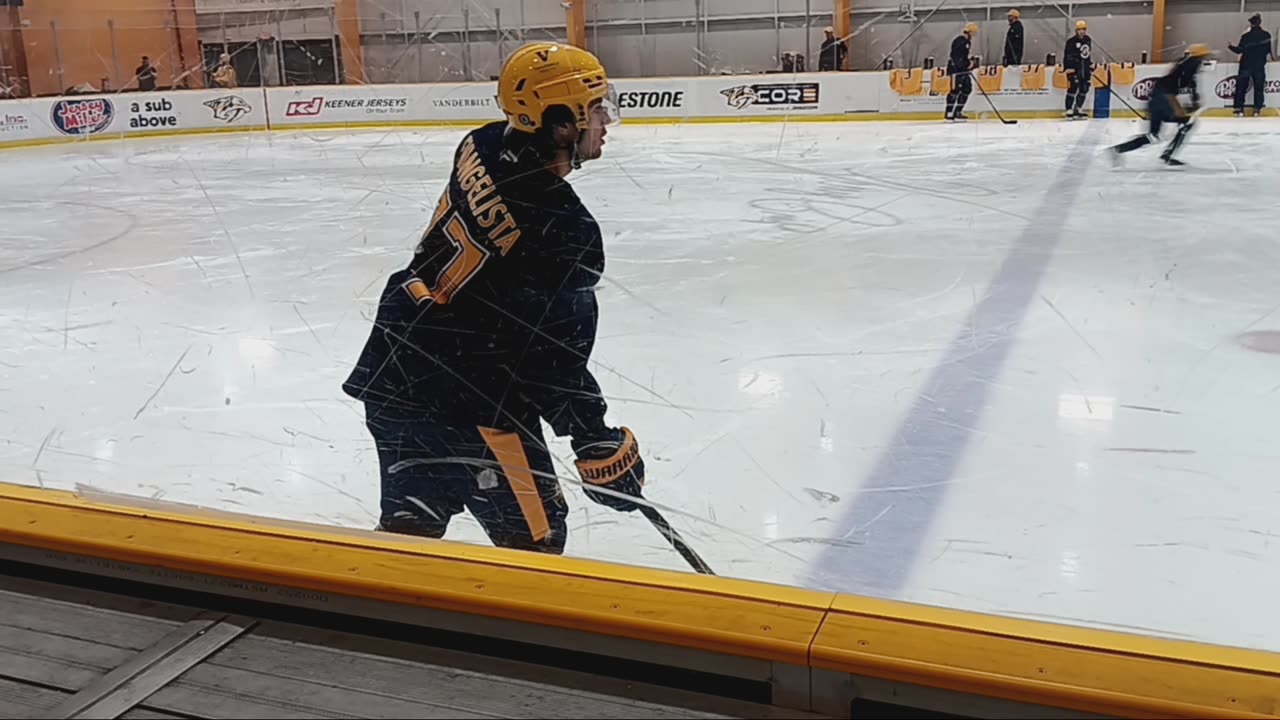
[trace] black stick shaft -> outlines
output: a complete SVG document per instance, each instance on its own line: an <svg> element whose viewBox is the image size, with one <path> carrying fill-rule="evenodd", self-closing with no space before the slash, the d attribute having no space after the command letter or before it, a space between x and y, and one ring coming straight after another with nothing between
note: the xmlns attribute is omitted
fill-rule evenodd
<svg viewBox="0 0 1280 720"><path fill-rule="evenodd" d="M663 535L696 572L703 574L716 575L701 558L687 543L658 510L652 506L641 504L639 507L641 512Z"/></svg>
<svg viewBox="0 0 1280 720"><path fill-rule="evenodd" d="M982 86L980 79L972 69L966 72L968 72L979 91L984 97L1001 123L1007 125L1016 124L1017 120L1009 120L1003 117L989 95Z"/></svg>

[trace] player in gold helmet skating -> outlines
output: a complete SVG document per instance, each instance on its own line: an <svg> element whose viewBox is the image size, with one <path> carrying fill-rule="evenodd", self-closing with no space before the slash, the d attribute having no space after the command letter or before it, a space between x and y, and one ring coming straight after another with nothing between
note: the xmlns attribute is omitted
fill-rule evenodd
<svg viewBox="0 0 1280 720"><path fill-rule="evenodd" d="M1183 162L1173 157L1194 125L1195 114L1201 105L1196 81L1203 61L1211 55L1211 49L1206 44L1193 44L1187 48L1186 55L1173 66L1170 71L1155 82L1148 105L1150 127L1148 133L1134 138L1110 149L1114 161L1118 163L1121 155L1151 144L1157 140L1163 124L1171 122L1179 125L1178 131L1160 157L1169 166L1182 166ZM1183 107L1177 96L1187 90L1192 96L1192 106L1188 109Z"/></svg>
<svg viewBox="0 0 1280 720"><path fill-rule="evenodd" d="M444 535L451 517L468 508L496 545L552 553L564 550L567 509L539 423L546 421L558 436L569 436L590 499L622 511L636 510L645 469L632 431L605 423L606 403L588 365L597 329L596 285L605 265L600 227L565 178L582 163L602 156L608 126L619 119L610 84L601 63L586 50L558 43L535 43L518 49L503 65L496 100L507 118L469 131L457 148L449 181L408 267L392 275L384 288L369 338L343 389L365 405L367 425L375 441L382 474L380 530L438 538Z"/></svg>

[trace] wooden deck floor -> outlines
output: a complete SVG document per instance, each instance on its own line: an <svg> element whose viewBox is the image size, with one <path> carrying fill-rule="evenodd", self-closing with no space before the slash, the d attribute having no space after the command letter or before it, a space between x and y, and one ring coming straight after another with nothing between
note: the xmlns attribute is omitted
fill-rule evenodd
<svg viewBox="0 0 1280 720"><path fill-rule="evenodd" d="M720 697L413 643L217 612L10 576L0 576L0 718L491 718L623 718L800 717L804 714Z"/></svg>

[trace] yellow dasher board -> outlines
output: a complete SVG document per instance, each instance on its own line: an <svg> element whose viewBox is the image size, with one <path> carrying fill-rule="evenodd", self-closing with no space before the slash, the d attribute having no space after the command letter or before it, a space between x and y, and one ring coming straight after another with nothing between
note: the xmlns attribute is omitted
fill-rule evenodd
<svg viewBox="0 0 1280 720"><path fill-rule="evenodd" d="M979 67L975 72L977 76L977 81L981 90L988 94L992 94L1001 93L1003 86L1004 70L1003 66L997 65Z"/></svg>
<svg viewBox="0 0 1280 720"><path fill-rule="evenodd" d="M889 81L891 89L900 95L911 96L923 94L923 82L924 72L923 68L895 69L891 71Z"/></svg>
<svg viewBox="0 0 1280 720"><path fill-rule="evenodd" d="M930 93L939 94L949 94L951 90L953 80L946 72L945 68L935 67L932 71Z"/></svg>
<svg viewBox="0 0 1280 720"><path fill-rule="evenodd" d="M1110 74L1110 81L1113 87L1124 86L1130 86L1136 81L1136 67L1134 63L1130 62L1123 63L1112 63L1108 66Z"/></svg>
<svg viewBox="0 0 1280 720"><path fill-rule="evenodd" d="M1020 89L1027 91L1038 91L1046 89L1047 81L1047 75L1045 66L1043 64L1021 65L1022 73Z"/></svg>

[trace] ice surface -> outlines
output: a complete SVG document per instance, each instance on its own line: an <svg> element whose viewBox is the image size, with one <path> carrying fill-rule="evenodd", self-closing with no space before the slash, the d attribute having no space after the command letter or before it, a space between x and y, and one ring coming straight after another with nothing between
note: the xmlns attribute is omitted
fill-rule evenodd
<svg viewBox="0 0 1280 720"><path fill-rule="evenodd" d="M573 177L605 231L608 259L596 369L611 403L611 420L634 428L649 460L649 494L714 568L726 575L846 590L963 608L1280 650L1271 608L1280 589L1280 445L1275 444L1280 356L1246 348L1239 334L1280 329L1277 122L1208 120L1183 148L1188 171L1167 172L1150 149L1113 171L1101 149L1138 131L1133 122L944 125L940 123L654 127L625 125L610 133L607 156ZM375 524L378 467L359 409L338 388L364 340L384 277L404 265L442 187L459 131L284 134L100 143L5 152L0 238L0 480L62 488L79 486L262 515L366 528ZM677 569L684 563L643 519L593 505L570 484L570 555ZM476 523L462 515L449 537L486 543ZM553 446L568 477L568 447Z"/></svg>

